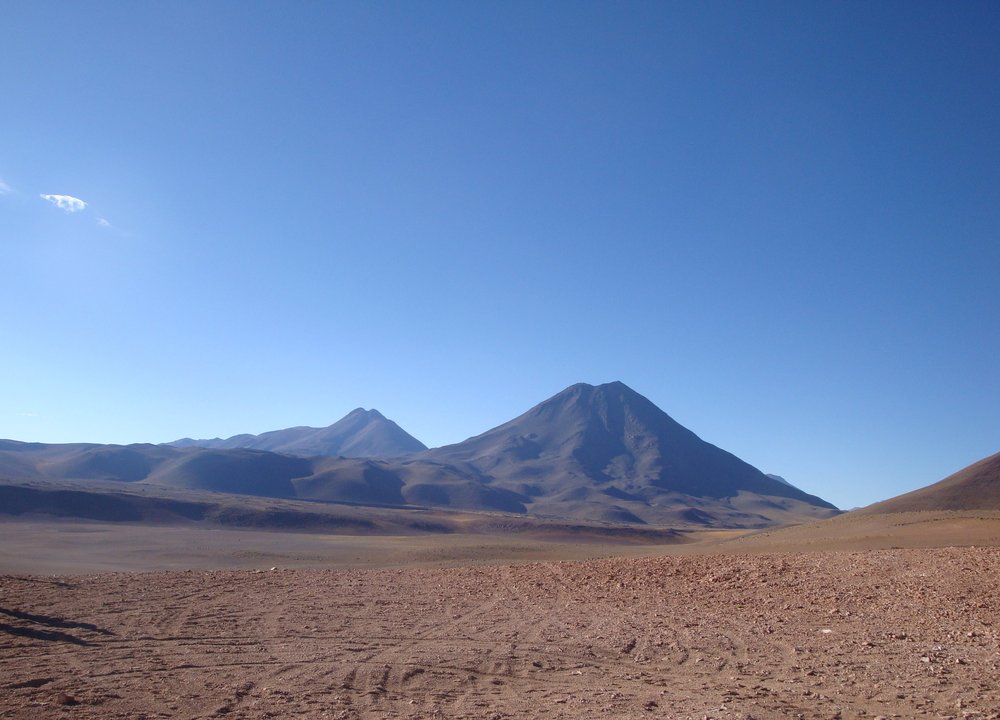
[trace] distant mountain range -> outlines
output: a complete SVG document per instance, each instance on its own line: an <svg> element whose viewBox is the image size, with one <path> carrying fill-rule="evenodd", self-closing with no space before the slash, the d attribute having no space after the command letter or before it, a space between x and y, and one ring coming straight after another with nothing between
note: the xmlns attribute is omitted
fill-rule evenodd
<svg viewBox="0 0 1000 720"><path fill-rule="evenodd" d="M301 426L267 432L257 435L243 434L224 439L217 438L200 440L185 438L167 444L177 447L197 447L223 449L255 449L304 457L329 456L394 458L425 450L426 446L376 410L357 408L336 423L324 428Z"/></svg>
<svg viewBox="0 0 1000 720"><path fill-rule="evenodd" d="M378 411L358 409L328 428L300 427L225 439L177 441L166 445L49 445L0 440L0 477L10 480L91 482L90 488L123 482L150 492L206 491L265 497L385 506L420 506L514 513L602 522L717 527L756 527L828 517L838 512L831 504L763 473L729 453L696 437L648 400L620 382L595 386L584 384L573 385L511 421L461 443L429 450Z"/></svg>

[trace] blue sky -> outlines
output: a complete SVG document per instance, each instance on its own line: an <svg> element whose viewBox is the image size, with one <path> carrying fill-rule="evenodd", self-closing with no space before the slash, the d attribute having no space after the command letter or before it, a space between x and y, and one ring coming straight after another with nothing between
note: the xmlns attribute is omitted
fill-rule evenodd
<svg viewBox="0 0 1000 720"><path fill-rule="evenodd" d="M925 485L1000 448L1000 6L995 3L609 3L31 2L7 6L0 27L0 246L4 316L0 360L0 437L39 441L154 442L331 423L358 406L377 408L430 446L456 442L509 419L572 383L623 380L708 441L843 507L865 504Z"/></svg>

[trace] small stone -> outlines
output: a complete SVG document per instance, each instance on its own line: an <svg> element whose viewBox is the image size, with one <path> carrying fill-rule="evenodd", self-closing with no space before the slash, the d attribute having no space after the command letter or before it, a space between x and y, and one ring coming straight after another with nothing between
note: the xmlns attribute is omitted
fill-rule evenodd
<svg viewBox="0 0 1000 720"><path fill-rule="evenodd" d="M79 701L72 696L66 693L59 693L55 699L55 704L63 706L75 706L80 704Z"/></svg>

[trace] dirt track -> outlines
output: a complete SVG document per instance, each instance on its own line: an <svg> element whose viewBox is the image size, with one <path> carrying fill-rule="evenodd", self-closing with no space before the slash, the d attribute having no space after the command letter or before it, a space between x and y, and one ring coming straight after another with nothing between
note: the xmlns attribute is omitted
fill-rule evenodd
<svg viewBox="0 0 1000 720"><path fill-rule="evenodd" d="M1000 717L1000 549L989 548L627 559L474 568L117 574L59 578L0 578L0 718L389 717L523 718L658 717L673 718Z"/></svg>

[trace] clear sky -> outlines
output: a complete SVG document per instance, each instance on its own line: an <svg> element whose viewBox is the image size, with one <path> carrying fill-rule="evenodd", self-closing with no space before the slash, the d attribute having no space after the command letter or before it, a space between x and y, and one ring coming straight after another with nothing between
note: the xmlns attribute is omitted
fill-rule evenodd
<svg viewBox="0 0 1000 720"><path fill-rule="evenodd" d="M456 442L502 423L574 382L624 381L705 439L844 508L868 503L928 484L1000 448L1000 4L993 2L170 2L7 2L0 25L0 437L50 442L155 442L332 423L357 406L377 408L430 446Z"/></svg>

